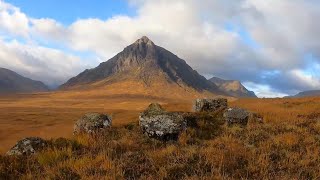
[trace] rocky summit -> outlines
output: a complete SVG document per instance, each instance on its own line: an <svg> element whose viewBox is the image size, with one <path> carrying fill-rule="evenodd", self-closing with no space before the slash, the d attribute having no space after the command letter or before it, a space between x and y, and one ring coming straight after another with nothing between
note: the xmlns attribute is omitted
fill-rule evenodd
<svg viewBox="0 0 320 180"><path fill-rule="evenodd" d="M77 76L72 78L60 87L60 89L67 90L80 88L85 89L104 87L110 87L111 85L123 83L132 84L134 83L139 84L143 84L144 87L142 91L153 90L152 94L162 94L170 96L172 94L176 92L188 93L193 92L201 93L206 92L221 95L227 95L222 91L213 83L208 80L190 67L186 62L167 50L154 44L150 39L144 36L127 47L121 52L109 60L100 64L98 67L86 70ZM133 88L132 85L130 89L125 89L122 93L126 93L133 91L138 87ZM168 92L165 94L162 92Z"/></svg>

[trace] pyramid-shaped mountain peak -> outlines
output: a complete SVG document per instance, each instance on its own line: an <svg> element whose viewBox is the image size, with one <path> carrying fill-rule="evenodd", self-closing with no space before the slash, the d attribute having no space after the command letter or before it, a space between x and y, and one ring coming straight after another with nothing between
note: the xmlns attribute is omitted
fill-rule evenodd
<svg viewBox="0 0 320 180"><path fill-rule="evenodd" d="M141 44L150 44L154 45L154 44L147 36L143 36L143 37L135 41L137 42L134 43Z"/></svg>
<svg viewBox="0 0 320 180"><path fill-rule="evenodd" d="M60 88L65 89L72 89L78 87L84 87L95 85L95 89L97 85L106 86L112 84L130 81L131 82L142 82L139 84L145 84L147 89L153 87L161 82L163 86L170 86L174 85L179 88L184 89L183 91L187 91L206 92L212 92L216 94L223 94L215 84L209 81L194 70L183 60L167 50L154 44L148 37L144 36L137 40L132 44L128 46L121 52L109 60L100 64L98 67L83 72L71 79Z"/></svg>
<svg viewBox="0 0 320 180"><path fill-rule="evenodd" d="M120 54L122 54L127 59L131 59L131 61L139 61L141 65L141 62L143 60L155 60L156 58L156 54L157 48L156 46L148 37L144 36L143 37L137 40L132 44L125 48Z"/></svg>

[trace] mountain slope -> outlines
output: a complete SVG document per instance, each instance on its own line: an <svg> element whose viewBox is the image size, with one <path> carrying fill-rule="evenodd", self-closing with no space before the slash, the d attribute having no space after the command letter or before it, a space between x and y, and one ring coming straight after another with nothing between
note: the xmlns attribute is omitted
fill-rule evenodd
<svg viewBox="0 0 320 180"><path fill-rule="evenodd" d="M199 74L189 66L186 62L167 50L154 44L151 40L146 37L143 37L127 47L121 52L114 57L107 61L102 63L94 69L86 70L75 77L71 79L60 87L62 89L88 89L105 87L106 88L110 87L111 85L127 83L139 84L145 88L139 87L147 91L153 92L160 95L170 94L178 89L184 92L202 93L207 92L222 95L226 95L218 87ZM136 86L132 86L132 88L123 91L123 93L129 93L133 91L137 88Z"/></svg>
<svg viewBox="0 0 320 180"><path fill-rule="evenodd" d="M210 81L217 85L220 89L231 95L235 97L257 97L253 91L250 91L245 88L241 83L240 81L232 80L226 80L216 77L214 77L210 79Z"/></svg>
<svg viewBox="0 0 320 180"><path fill-rule="evenodd" d="M309 97L316 96L320 96L320 90L313 90L309 91L305 91L301 92L296 95L292 96L288 96L291 97L295 98L296 96L296 98L301 97Z"/></svg>
<svg viewBox="0 0 320 180"><path fill-rule="evenodd" d="M4 68L0 68L0 94L17 93L23 93L40 92L47 91L49 90L47 86L41 82L39 81L35 81L28 78L22 76L10 70Z"/></svg>

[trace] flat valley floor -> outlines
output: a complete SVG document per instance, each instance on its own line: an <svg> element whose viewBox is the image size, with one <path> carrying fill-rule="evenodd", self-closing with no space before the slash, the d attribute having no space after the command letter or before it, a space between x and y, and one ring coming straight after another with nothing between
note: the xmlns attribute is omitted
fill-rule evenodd
<svg viewBox="0 0 320 180"><path fill-rule="evenodd" d="M186 132L182 133L177 142L164 143L147 137L142 134L137 123L139 114L152 102L157 102L170 111L191 111L193 99L167 99L138 95L108 95L96 92L60 92L0 97L0 150L2 155L20 139L31 136L37 136L47 139L57 139L52 142L53 147L34 156L26 157L10 157L0 155L0 179L69 179L73 178L94 179L210 179L263 179L320 179L320 98L282 99L242 99L229 101L229 107L241 107L259 114L263 117L263 121L251 119L246 127L236 126L227 126L211 116L202 116L197 123L197 128L188 128ZM113 118L113 128L107 130L100 136L72 136L73 124L87 112L98 112L111 114ZM70 140L58 139L58 137L66 137Z"/></svg>
<svg viewBox="0 0 320 180"><path fill-rule="evenodd" d="M88 94L81 92L58 92L54 93L28 94L0 96L0 153L2 154L9 150L16 142L16 141L25 137L38 136L46 139L62 137L71 137L74 123L84 114L90 112L97 112L110 114L113 118L113 126L122 126L133 122L137 122L139 114L152 102L157 102L161 104L169 111L192 111L192 99L186 100L179 100L165 99L148 96L132 95L111 95L113 96L94 94ZM310 120L320 119L320 98L306 98L302 99L247 99L233 100L229 102L230 106L242 107L263 115L265 124L278 126L283 123L295 125Z"/></svg>
<svg viewBox="0 0 320 180"><path fill-rule="evenodd" d="M115 95L111 96L101 95L92 95L80 92L78 93L65 93L60 93L23 94L18 95L0 96L0 153L2 154L9 150L17 141L25 137L38 136L46 139L62 137L66 137L67 138L72 136L73 128L74 123L83 115L86 113L93 112L106 113L112 115L113 119L113 126L121 126L138 121L139 114L152 102L157 102L163 104L166 109L173 111L191 111L192 105L192 101L163 99L149 96L131 95Z"/></svg>

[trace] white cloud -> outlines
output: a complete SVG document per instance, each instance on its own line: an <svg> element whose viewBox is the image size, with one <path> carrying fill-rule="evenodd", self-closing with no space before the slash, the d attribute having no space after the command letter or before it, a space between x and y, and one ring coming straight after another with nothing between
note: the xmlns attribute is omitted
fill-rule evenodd
<svg viewBox="0 0 320 180"><path fill-rule="evenodd" d="M288 94L276 92L278 91L272 88L268 85L264 84L258 84L250 82L245 82L244 85L249 88L253 91L254 91L257 96L261 98L279 98L283 97L288 96Z"/></svg>
<svg viewBox="0 0 320 180"><path fill-rule="evenodd" d="M320 86L320 80L316 77L312 75L298 69L294 69L289 72L289 77L291 77L295 84L302 86L300 88L305 90L309 90L318 89Z"/></svg>
<svg viewBox="0 0 320 180"><path fill-rule="evenodd" d="M0 0L0 30L3 30L8 33L13 33L11 34L22 36L27 38L29 26L29 21L28 17L17 8L5 2Z"/></svg>
<svg viewBox="0 0 320 180"><path fill-rule="evenodd" d="M259 14L258 18L253 18L252 13L244 15L244 19L242 22L246 27L246 28L253 37L264 49L264 56L272 62L264 65L270 65L271 68L278 68L285 69L296 68L304 64L303 57L305 53L318 53L320 50L320 43L315 36L320 29L320 23L314 20L320 17L320 1L286 0L277 1L279 0L247 0L248 5L255 10L255 12Z"/></svg>
<svg viewBox="0 0 320 180"><path fill-rule="evenodd" d="M320 30L320 22L315 20L320 18L320 2L315 0L224 0L204 0L200 2L195 0L128 0L131 4L137 8L137 13L134 17L124 16L114 16L107 20L95 19L80 19L68 26L64 26L58 21L46 18L36 19L28 17L17 8L0 1L0 31L4 30L16 36L22 36L36 45L38 41L57 44L81 52L93 52L98 57L107 60L120 51L127 45L144 35L149 36L155 43L168 49L183 58L193 67L203 74L220 76L229 79L237 79L255 84L264 85L252 87L264 89L264 94L281 92L279 94L291 93L309 88L320 89L319 76L311 76L306 73L306 61L304 57L307 54L312 54L318 59L320 54L320 41L318 41L317 34ZM59 61L55 66L64 68L62 60L53 54L47 55L38 53L37 57L47 59L51 64L55 61ZM72 59L77 57L69 58L69 54L59 51L69 66L78 66ZM44 66L38 66L27 60L19 60L33 67L48 68ZM257 48L247 44L248 38L259 46ZM265 72L281 72L266 77ZM235 28L231 31L225 27L229 23ZM28 59L26 54L19 55L19 59ZM244 37L241 31L245 31L249 37ZM319 61L315 61L313 65L318 65ZM63 79L61 76L55 79Z"/></svg>
<svg viewBox="0 0 320 180"><path fill-rule="evenodd" d="M44 18L40 19L31 19L30 21L32 25L30 30L32 35L43 37L53 41L62 41L63 39L63 37L67 36L67 32L64 28L63 25L56 21L52 19L47 18Z"/></svg>
<svg viewBox="0 0 320 180"><path fill-rule="evenodd" d="M51 86L55 86L59 85L64 82L66 78L70 78L84 69L87 65L80 58L72 55L69 55L61 51L44 47L34 45L30 44L22 44L16 41L6 42L0 41L0 67L2 67L10 69L20 73L25 76L31 78L35 80L40 80L47 84Z"/></svg>

